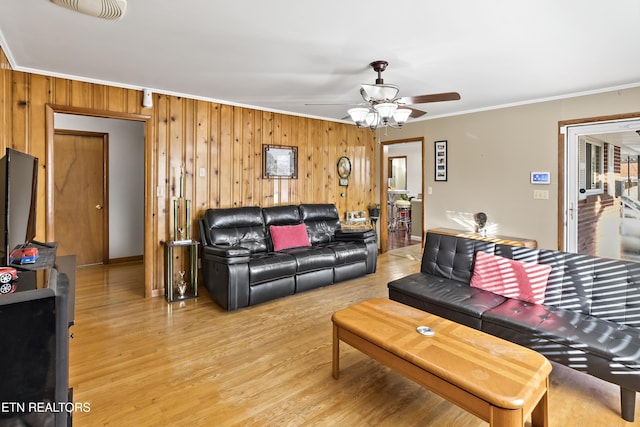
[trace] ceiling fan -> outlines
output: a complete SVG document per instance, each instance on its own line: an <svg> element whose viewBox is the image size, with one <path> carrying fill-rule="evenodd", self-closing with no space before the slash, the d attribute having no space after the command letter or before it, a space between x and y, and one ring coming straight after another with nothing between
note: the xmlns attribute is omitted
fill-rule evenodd
<svg viewBox="0 0 640 427"><path fill-rule="evenodd" d="M391 84L385 84L382 78L382 74L388 66L388 61L378 60L369 64L377 74L376 84L361 84L360 93L363 99L368 105L367 107L356 107L348 110L349 116L344 118L351 118L358 127L368 127L374 130L379 127L402 127L410 117L417 118L427 113L424 111L409 107L407 105L456 100L461 98L459 93L452 92L406 97L398 97L399 87Z"/></svg>

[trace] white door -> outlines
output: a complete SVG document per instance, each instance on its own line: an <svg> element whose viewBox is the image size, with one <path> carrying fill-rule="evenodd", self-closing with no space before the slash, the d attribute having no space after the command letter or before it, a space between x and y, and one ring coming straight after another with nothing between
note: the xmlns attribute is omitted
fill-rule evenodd
<svg viewBox="0 0 640 427"><path fill-rule="evenodd" d="M619 196L620 176L620 161L622 156L632 153L640 154L640 135L635 132L640 129L640 119L623 120L581 124L568 126L564 129L565 141L565 172L564 192L565 196L564 227L564 250L571 252L590 253L594 255L617 258L621 257L621 238L622 204ZM583 250L587 246L591 250Z"/></svg>

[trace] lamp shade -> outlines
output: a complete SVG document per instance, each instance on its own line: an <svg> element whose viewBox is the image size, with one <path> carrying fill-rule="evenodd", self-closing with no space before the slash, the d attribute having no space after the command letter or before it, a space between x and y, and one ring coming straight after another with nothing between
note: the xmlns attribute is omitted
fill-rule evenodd
<svg viewBox="0 0 640 427"><path fill-rule="evenodd" d="M402 126L408 119L411 114L412 110L405 108L399 108L393 113L393 117L396 123L400 126Z"/></svg>
<svg viewBox="0 0 640 427"><path fill-rule="evenodd" d="M368 84L363 84L361 87L361 94L365 100L365 101L370 102L372 101L381 102L385 100L389 101L393 100L397 95L399 90L398 86L381 84L372 85Z"/></svg>
<svg viewBox="0 0 640 427"><path fill-rule="evenodd" d="M378 126L379 122L379 115L374 111L370 111L367 115L365 120L368 127L373 130Z"/></svg>
<svg viewBox="0 0 640 427"><path fill-rule="evenodd" d="M381 103L373 106L380 116L380 118L383 123L387 123L394 113L398 107L398 105L394 103Z"/></svg>
<svg viewBox="0 0 640 427"><path fill-rule="evenodd" d="M360 107L356 107L358 108L353 108L348 110L348 113L352 120L360 127L365 124L365 120L370 111L368 108Z"/></svg>

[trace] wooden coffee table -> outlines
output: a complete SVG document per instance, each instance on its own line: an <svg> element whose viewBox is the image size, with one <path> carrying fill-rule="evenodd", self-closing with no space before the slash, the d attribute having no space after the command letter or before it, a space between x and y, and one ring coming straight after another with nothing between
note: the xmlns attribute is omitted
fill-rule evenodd
<svg viewBox="0 0 640 427"><path fill-rule="evenodd" d="M552 369L549 361L539 353L487 334L383 297L363 302L333 313L333 378L339 379L339 341L344 342L480 418L494 426L523 426L528 415L531 414L532 426L548 426L548 376ZM417 332L417 326L428 326L434 330L434 336L426 336Z"/></svg>

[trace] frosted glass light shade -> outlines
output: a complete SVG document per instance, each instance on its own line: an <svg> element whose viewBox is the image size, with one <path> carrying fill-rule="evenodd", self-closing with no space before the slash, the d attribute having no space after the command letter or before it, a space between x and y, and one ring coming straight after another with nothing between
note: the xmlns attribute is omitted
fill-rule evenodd
<svg viewBox="0 0 640 427"><path fill-rule="evenodd" d="M367 102L374 101L378 102L386 100L393 100L397 95L400 89L396 86L390 85L377 85L363 84L361 87L361 93L363 97Z"/></svg>
<svg viewBox="0 0 640 427"><path fill-rule="evenodd" d="M387 123L392 116L398 107L398 105L393 103L383 103L379 104L376 104L374 107L380 116L382 122Z"/></svg>
<svg viewBox="0 0 640 427"><path fill-rule="evenodd" d="M401 126L406 122L411 114L412 110L405 108L399 108L393 113L393 117L396 123Z"/></svg>
<svg viewBox="0 0 640 427"><path fill-rule="evenodd" d="M360 126L365 123L366 118L370 111L368 108L360 107L356 108L348 109L348 113L352 120L359 126Z"/></svg>

